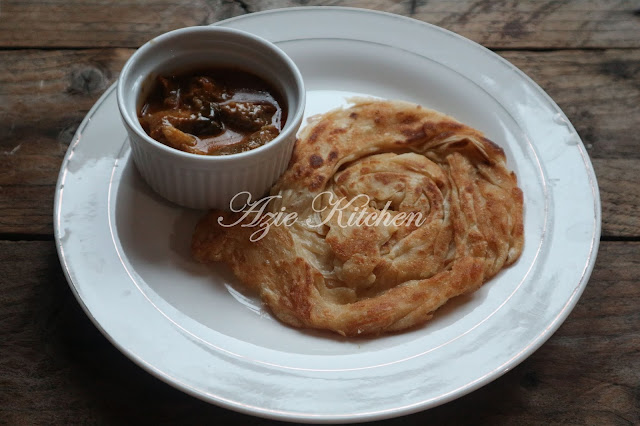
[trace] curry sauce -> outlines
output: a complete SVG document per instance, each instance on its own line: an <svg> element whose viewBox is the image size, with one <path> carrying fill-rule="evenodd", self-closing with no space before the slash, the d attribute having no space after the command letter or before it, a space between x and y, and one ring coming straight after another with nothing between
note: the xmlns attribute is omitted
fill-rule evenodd
<svg viewBox="0 0 640 426"><path fill-rule="evenodd" d="M213 68L192 72L158 77L155 83L138 114L141 125L152 138L171 147L190 153L205 155L225 155L238 153L257 148L269 142L279 135L287 119L287 109L282 97L275 88L262 78L252 73L234 68Z"/></svg>

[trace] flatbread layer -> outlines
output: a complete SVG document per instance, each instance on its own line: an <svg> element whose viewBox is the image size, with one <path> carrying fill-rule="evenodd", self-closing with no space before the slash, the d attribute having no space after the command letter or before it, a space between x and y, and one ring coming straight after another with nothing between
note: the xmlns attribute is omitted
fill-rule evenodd
<svg viewBox="0 0 640 426"><path fill-rule="evenodd" d="M192 250L194 258L203 263L222 261L227 263L242 282L255 289L275 316L286 323L297 327L327 329L346 336L373 335L405 329L425 322L450 298L474 291L502 269L519 259L523 245L523 193L518 187L515 174L508 170L504 151L480 132L444 114L411 103L357 98L351 107L332 111L314 118L301 132L288 168L271 190L272 199L262 214L262 222L277 214L295 213L295 220L272 226L256 242L256 231L268 227L244 226L255 220L255 215L249 215L234 226L224 226L238 221L244 214L212 211L199 222L193 235Z"/></svg>

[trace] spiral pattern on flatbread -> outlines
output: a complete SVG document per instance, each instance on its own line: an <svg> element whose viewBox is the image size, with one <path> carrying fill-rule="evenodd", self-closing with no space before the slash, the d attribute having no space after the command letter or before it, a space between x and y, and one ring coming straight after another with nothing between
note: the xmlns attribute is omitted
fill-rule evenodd
<svg viewBox="0 0 640 426"><path fill-rule="evenodd" d="M298 327L326 329L348 336L377 334L405 329L425 322L450 298L474 291L503 268L517 260L523 248L523 196L514 174L507 169L504 151L476 130L438 112L407 102L357 99L352 107L332 111L314 118L301 133L288 168L272 189L271 195L278 196L268 204L269 212L297 212L297 220L290 226L272 226L262 239L251 243L250 236L257 228L239 226L223 227L218 222L232 223L240 213L211 212L200 221L193 236L192 253L201 262L223 261L229 264L238 278L258 291L268 307L283 322Z"/></svg>

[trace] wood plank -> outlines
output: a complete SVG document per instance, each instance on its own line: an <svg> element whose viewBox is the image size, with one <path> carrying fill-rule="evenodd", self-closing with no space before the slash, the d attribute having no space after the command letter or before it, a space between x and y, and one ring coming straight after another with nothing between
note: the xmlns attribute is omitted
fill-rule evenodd
<svg viewBox="0 0 640 426"><path fill-rule="evenodd" d="M458 1L442 0L421 0L397 2L336 0L332 1L276 0L246 0L247 10L251 12L290 6L311 5L329 5L363 7L382 10L407 16L448 29L492 49L514 48L541 49L640 47L640 21L637 17L639 4L634 1L571 0L517 1L471 0Z"/></svg>
<svg viewBox="0 0 640 426"><path fill-rule="evenodd" d="M580 135L592 158L640 158L638 147L640 136L637 130L640 124L640 50L605 50L603 51L571 51L537 52L504 51L499 54L522 70L541 86L554 100L566 114Z"/></svg>
<svg viewBox="0 0 640 426"><path fill-rule="evenodd" d="M413 17L449 29L490 48L585 48L640 47L640 20L637 16L638 2L630 0L616 1L593 0L585 1L576 0L570 1L549 0L539 1L511 1L473 0L462 2L442 0L418 0Z"/></svg>
<svg viewBox="0 0 640 426"><path fill-rule="evenodd" d="M98 97L117 77L119 71L133 49L89 49L85 50L21 50L0 52L0 158L3 166L0 170L0 233L51 233L53 191L61 161L77 127ZM582 137L595 163L603 199L603 236L640 237L640 225L637 213L640 209L640 153L638 149L640 121L640 50L607 50L603 51L501 52L504 57L525 71L549 93L566 113Z"/></svg>
<svg viewBox="0 0 640 426"><path fill-rule="evenodd" d="M7 186L0 186L0 234L32 234L43 236L53 234L53 213L55 184L50 183L45 185L20 184Z"/></svg>
<svg viewBox="0 0 640 426"><path fill-rule="evenodd" d="M183 1L161 0L94 1L74 0L6 0L2 5L0 24L0 47L138 47L155 36L171 30L187 26L202 25L245 13L238 2L219 0L203 0Z"/></svg>
<svg viewBox="0 0 640 426"><path fill-rule="evenodd" d="M640 237L640 159L592 159L600 190L602 210L602 237Z"/></svg>
<svg viewBox="0 0 640 426"><path fill-rule="evenodd" d="M0 402L0 424L31 424L105 423L114 424L196 424L220 422L224 424L280 424L235 413L210 405L180 392L152 377L122 355L94 327L74 299L63 277L52 242L0 242ZM640 274L640 242L603 242L592 278L574 311L552 338L522 364L490 384L462 398L428 411L386 422L390 425L449 425L466 424L472 417L476 424L590 424L637 424L640 420L640 387L640 335L636 326L640 320L640 289L636 280Z"/></svg>
<svg viewBox="0 0 640 426"><path fill-rule="evenodd" d="M0 47L137 47L158 34L181 27L207 24L241 14L283 7L325 5L359 7L385 11L412 17L453 31L491 48L603 48L640 47L640 20L637 15L638 3L634 1L575 0L515 1L469 0L460 1L434 0L198 0L191 1L145 0L115 2L72 0L9 0L4 2L0 22Z"/></svg>
<svg viewBox="0 0 640 426"><path fill-rule="evenodd" d="M21 233L51 234L54 190L62 159L77 128L88 111L105 89L114 81L132 50L128 49L101 49L81 51L68 50L52 51L10 51L0 52L0 165L0 233Z"/></svg>

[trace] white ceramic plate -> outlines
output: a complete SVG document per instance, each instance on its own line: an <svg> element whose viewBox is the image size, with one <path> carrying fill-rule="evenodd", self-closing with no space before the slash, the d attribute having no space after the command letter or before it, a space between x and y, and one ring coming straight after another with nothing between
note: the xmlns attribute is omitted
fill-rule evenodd
<svg viewBox="0 0 640 426"><path fill-rule="evenodd" d="M322 332L307 332L287 327L272 318L224 266L204 267L191 260L188 247L193 227L202 212L182 209L160 199L142 181L132 163L126 133L118 113L114 88L110 88L90 111L71 144L60 173L55 202L55 235L61 261L72 289L88 316L113 344L142 367L173 386L202 399L241 412L278 419L317 422L363 421L397 416L439 405L479 388L514 367L546 341L568 315L584 289L595 261L600 231L600 204L595 176L581 140L561 110L535 83L512 65L481 46L446 30L394 15L354 9L332 8L296 8L247 15L218 24L246 30L271 40L292 57L302 71L308 91L307 116L344 104L345 98L354 93L411 101L445 112L484 132L506 150L509 167L516 171L525 199L525 245L521 258L472 295L453 300L437 313L434 320L419 329L375 339L344 339Z"/></svg>

